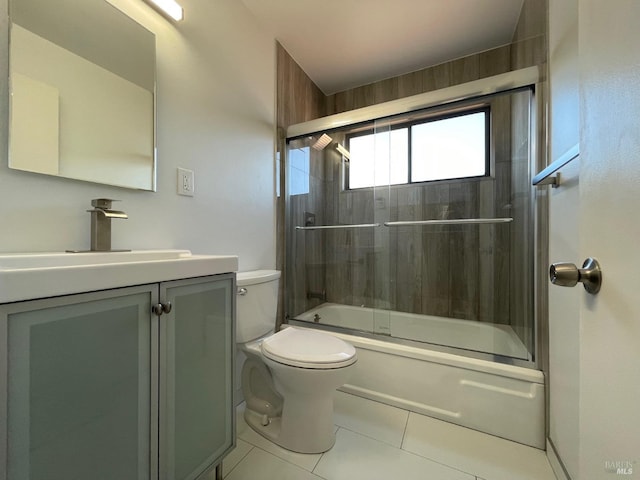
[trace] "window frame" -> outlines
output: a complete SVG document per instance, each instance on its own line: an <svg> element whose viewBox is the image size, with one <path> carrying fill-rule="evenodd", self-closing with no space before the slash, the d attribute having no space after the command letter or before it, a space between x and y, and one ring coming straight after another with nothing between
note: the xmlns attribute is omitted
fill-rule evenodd
<svg viewBox="0 0 640 480"><path fill-rule="evenodd" d="M411 120L398 122L388 121L389 131L407 128L407 150L408 154L407 159L408 165L406 182L390 184L386 186L397 187L410 185L431 184L439 182L455 181L479 179L491 177L491 141L492 137L491 132L492 113L490 102L479 106L477 104L472 107L460 110L440 112L432 114L427 114ZM419 125L469 115L477 113L485 113L485 130L484 134L485 154L485 173L481 175L443 178L439 179L420 181L411 181L413 164L412 151L412 126ZM350 142L352 138L379 133L374 125L345 135L346 148L350 150ZM344 177L344 191L359 191L370 188L383 188L385 185L372 185L354 188L350 187L350 169L345 168Z"/></svg>

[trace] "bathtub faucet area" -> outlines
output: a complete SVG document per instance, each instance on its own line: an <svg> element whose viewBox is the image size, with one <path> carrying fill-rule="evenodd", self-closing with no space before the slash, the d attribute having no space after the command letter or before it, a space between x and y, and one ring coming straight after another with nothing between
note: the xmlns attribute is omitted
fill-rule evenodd
<svg viewBox="0 0 640 480"><path fill-rule="evenodd" d="M321 292L307 291L307 299L318 299L322 302L326 302L326 290L323 289Z"/></svg>

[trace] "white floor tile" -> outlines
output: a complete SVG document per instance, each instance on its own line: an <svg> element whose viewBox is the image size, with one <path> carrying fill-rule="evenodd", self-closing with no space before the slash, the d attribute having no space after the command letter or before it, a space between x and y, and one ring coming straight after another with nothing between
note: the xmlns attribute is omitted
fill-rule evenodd
<svg viewBox="0 0 640 480"><path fill-rule="evenodd" d="M282 448L272 442L256 432L246 423L243 416L244 412L244 404L237 408L236 412L237 430L238 438L250 444L268 452L288 462L296 465L311 472L319 461L321 454L303 454L290 451Z"/></svg>
<svg viewBox="0 0 640 480"><path fill-rule="evenodd" d="M236 445L235 449L230 452L223 460L223 477L226 477L249 452L253 447L252 445L240 439L237 439Z"/></svg>
<svg viewBox="0 0 640 480"><path fill-rule="evenodd" d="M408 451L487 479L494 480L556 480L544 451L512 442L493 436L414 413L410 413L405 436L402 448Z"/></svg>
<svg viewBox="0 0 640 480"><path fill-rule="evenodd" d="M386 405L360 397L342 392L336 391L334 398L334 422L339 426L392 445L400 448L408 416L408 411Z"/></svg>
<svg viewBox="0 0 640 480"><path fill-rule="evenodd" d="M329 480L386 480L391 479L414 480L475 480L475 477L466 474L404 451L374 439L340 428L338 432L335 446L323 455L314 472L323 478Z"/></svg>
<svg viewBox="0 0 640 480"><path fill-rule="evenodd" d="M254 448L249 453L231 472L226 478L226 480L321 480L319 477L301 468L291 464L277 457L258 448Z"/></svg>

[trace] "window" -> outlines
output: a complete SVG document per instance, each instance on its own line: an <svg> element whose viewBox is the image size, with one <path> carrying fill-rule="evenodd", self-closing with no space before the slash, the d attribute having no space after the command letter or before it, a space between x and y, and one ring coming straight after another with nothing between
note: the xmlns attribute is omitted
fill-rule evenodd
<svg viewBox="0 0 640 480"><path fill-rule="evenodd" d="M295 195L308 194L310 190L309 184L310 168L310 151L309 147L301 147L303 148L291 149L289 151L289 164L290 168L289 173L289 195Z"/></svg>
<svg viewBox="0 0 640 480"><path fill-rule="evenodd" d="M488 176L489 172L489 108L483 108L459 114L420 120L392 126L389 131L374 133L359 134L349 137L350 160L347 180L349 189L353 189L387 185L393 185L453 179Z"/></svg>
<svg viewBox="0 0 640 480"><path fill-rule="evenodd" d="M401 128L385 132L351 137L349 144L350 159L349 172L349 188L360 188L393 184L400 184L407 183L408 175L408 128Z"/></svg>

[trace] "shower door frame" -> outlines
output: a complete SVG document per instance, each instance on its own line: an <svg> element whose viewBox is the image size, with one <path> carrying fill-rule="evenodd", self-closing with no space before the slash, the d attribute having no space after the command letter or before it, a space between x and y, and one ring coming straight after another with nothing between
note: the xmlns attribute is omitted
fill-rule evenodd
<svg viewBox="0 0 640 480"><path fill-rule="evenodd" d="M530 67L446 88L325 117L290 126L286 132L282 151L288 156L287 146L290 140L301 138L306 135L340 130L349 125L359 124L416 110L447 106L474 99L531 87L529 131L530 179L546 165L546 150L544 146L544 121L539 112L544 111L545 86L538 67ZM533 322L533 360L526 360L482 352L462 350L452 346L427 344L427 348L443 352L461 354L468 357L531 368L541 368L546 365L547 349L544 339L547 328L546 309L546 237L548 218L546 194L541 195L532 187L528 204L531 217L533 260L532 294ZM288 224L290 217L289 176L284 174L285 222L285 254L283 260L284 279L282 284L287 285L288 259L288 250L293 244L294 231ZM384 341L425 348L425 343L384 335ZM380 338L378 333L357 331L356 334L366 337ZM315 324L317 328L340 332L339 327ZM287 317L284 321L294 324L299 321ZM289 306L285 300L285 315ZM289 165L286 157L284 164Z"/></svg>

